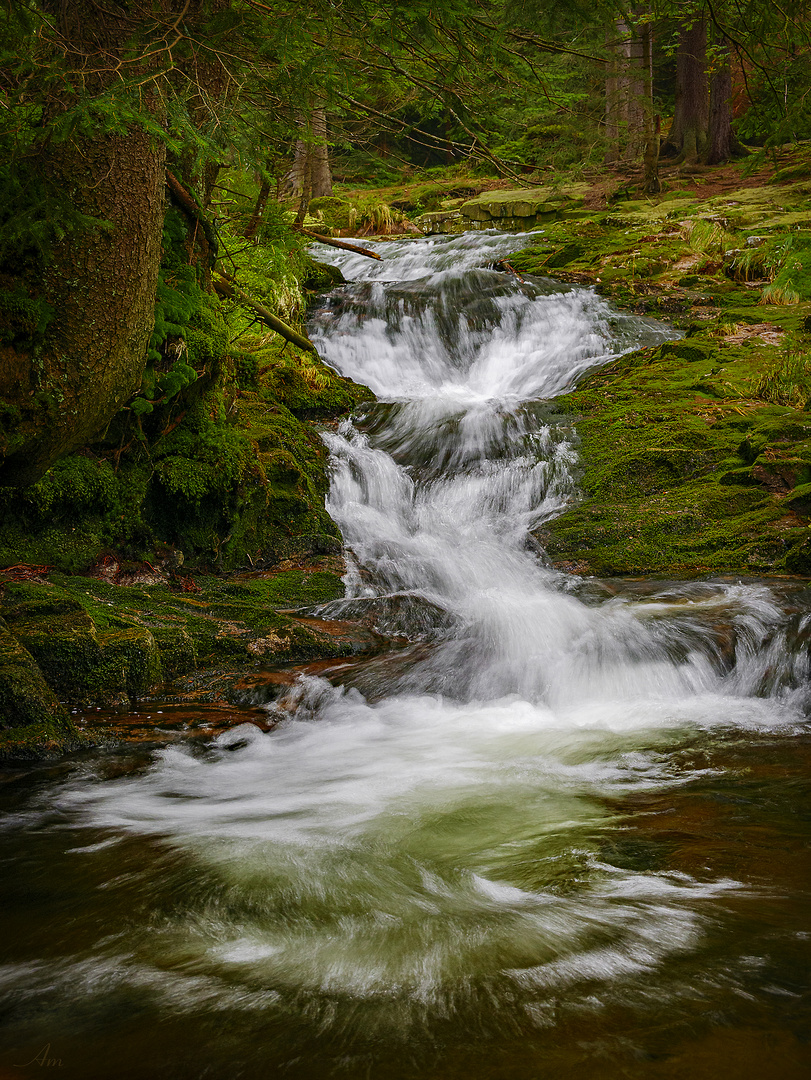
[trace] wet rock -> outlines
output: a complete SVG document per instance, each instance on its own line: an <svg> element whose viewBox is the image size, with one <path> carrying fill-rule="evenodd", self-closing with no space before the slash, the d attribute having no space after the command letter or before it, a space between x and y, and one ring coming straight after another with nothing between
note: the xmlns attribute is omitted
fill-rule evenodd
<svg viewBox="0 0 811 1080"><path fill-rule="evenodd" d="M152 635L159 649L162 669L165 677L170 678L188 673L196 668L198 661L198 654L194 639L185 628L174 626L153 627Z"/></svg>
<svg viewBox="0 0 811 1080"><path fill-rule="evenodd" d="M67 712L47 683L33 656L16 638L10 631L4 620L0 619L0 730L35 725L46 727L58 725L68 729L69 721Z"/></svg>

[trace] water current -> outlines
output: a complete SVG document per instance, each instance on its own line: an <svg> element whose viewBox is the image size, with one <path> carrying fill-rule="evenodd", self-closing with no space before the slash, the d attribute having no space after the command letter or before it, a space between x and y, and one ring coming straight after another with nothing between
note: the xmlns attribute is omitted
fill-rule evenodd
<svg viewBox="0 0 811 1080"><path fill-rule="evenodd" d="M789 1078L809 1075L809 671L807 641L811 601L802 586L735 581L604 583L570 577L550 567L532 533L577 497L577 446L574 425L549 402L618 352L674 336L663 324L614 311L592 291L487 269L526 241L513 235L483 234L379 243L382 262L324 251L351 282L328 295L312 318L310 332L329 365L371 388L379 401L324 435L333 463L328 507L347 543L347 598L319 610L323 617L364 618L397 640L397 648L347 667L340 678L305 677L267 711L280 722L269 733L245 723L211 741L105 751L6 784L3 789L3 1055L0 1077L41 1075L43 1052L63 1076L422 1080L735 1076Z"/></svg>

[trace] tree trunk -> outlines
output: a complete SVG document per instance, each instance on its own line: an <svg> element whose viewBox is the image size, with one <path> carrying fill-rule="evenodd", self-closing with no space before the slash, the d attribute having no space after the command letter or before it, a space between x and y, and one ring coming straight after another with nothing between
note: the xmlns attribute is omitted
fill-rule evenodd
<svg viewBox="0 0 811 1080"><path fill-rule="evenodd" d="M605 119L608 147L605 157L605 162L637 161L647 150L653 139L652 84L652 34L650 22L642 22L636 29L620 19L607 42L611 55L606 74L606 108Z"/></svg>
<svg viewBox="0 0 811 1080"><path fill-rule="evenodd" d="M295 141L293 153L293 161L283 180L283 188L285 193L295 197L300 197L304 188L308 157L307 142L304 132L306 122L304 115L300 114L296 121L297 125L302 132Z"/></svg>
<svg viewBox="0 0 811 1080"><path fill-rule="evenodd" d="M732 80L728 40L725 39L721 46L721 52L710 80L710 95L709 128L705 160L708 166L728 161L732 155L733 140L731 123L732 119L731 97L732 93Z"/></svg>
<svg viewBox="0 0 811 1080"><path fill-rule="evenodd" d="M323 107L313 109L311 121L311 144L310 148L311 162L311 197L316 198L332 195L333 185L328 153L326 113Z"/></svg>
<svg viewBox="0 0 811 1080"><path fill-rule="evenodd" d="M140 386L153 322L165 203L164 147L140 129L122 135L108 135L59 146L41 159L41 167L69 194L78 210L110 223L91 232L69 235L55 248L40 295L54 310L36 359L28 353L14 353L0 389L2 396L20 410L12 443L13 451L0 466L0 484L25 485L36 481L54 461L102 434L114 415Z"/></svg>
<svg viewBox="0 0 811 1080"><path fill-rule="evenodd" d="M627 25L623 22L618 20L615 26L606 33L606 44L611 57L606 69L606 99L605 122L608 145L605 157L606 163L614 164L622 158L627 124L628 71L629 57Z"/></svg>
<svg viewBox="0 0 811 1080"><path fill-rule="evenodd" d="M304 173L297 211L294 224L301 225L304 221L306 217L312 189L312 158L308 153L304 163Z"/></svg>
<svg viewBox="0 0 811 1080"><path fill-rule="evenodd" d="M302 131L294 146L294 160L284 179L285 192L300 199L304 194L306 203L310 199L332 194L332 180L328 148L326 115L324 107L314 107L306 117L303 113L296 122ZM305 191L309 183L309 190Z"/></svg>
<svg viewBox="0 0 811 1080"><path fill-rule="evenodd" d="M270 193L270 182L266 179L262 179L258 195L249 221L243 233L245 239L253 239L257 232L262 221L269 197Z"/></svg>
<svg viewBox="0 0 811 1080"><path fill-rule="evenodd" d="M696 162L703 150L706 142L708 122L708 84L706 66L707 27L705 19L699 19L691 24L685 24L681 31L676 62L676 86L674 119L661 153L668 157L681 157L688 162Z"/></svg>
<svg viewBox="0 0 811 1080"><path fill-rule="evenodd" d="M646 82L644 121L644 170L643 191L646 195L660 193L661 187L658 172L659 148L659 117L653 114L652 82L653 78L652 56L653 48L653 31L650 23L646 23L641 29L642 47L642 65Z"/></svg>
<svg viewBox="0 0 811 1080"><path fill-rule="evenodd" d="M0 484L27 485L39 479L55 460L101 435L117 411L140 386L152 330L165 204L165 152L163 143L134 123L124 130L85 134L79 131L61 143L44 138L30 165L68 197L77 211L100 222L95 228L73 228L54 244L47 267L29 271L29 279L16 278L13 287L48 305L49 317L38 344L4 348L0 393L8 405L0 446ZM47 136L48 110L56 117L83 92L98 93L115 80L115 60L126 46L133 26L123 15L83 0L70 4L43 0L62 36L93 75L77 74L77 88L66 90L65 101L49 99L44 127ZM146 79L141 92L144 111L161 117L161 97Z"/></svg>
<svg viewBox="0 0 811 1080"><path fill-rule="evenodd" d="M627 46L628 62L627 73L626 118L626 130L623 157L626 161L636 162L643 155L646 144L646 129L651 110L648 101L650 94L650 73L645 68L645 49L643 38L649 31L649 27L645 25L639 29L629 29ZM648 54L648 68L650 65L650 58Z"/></svg>

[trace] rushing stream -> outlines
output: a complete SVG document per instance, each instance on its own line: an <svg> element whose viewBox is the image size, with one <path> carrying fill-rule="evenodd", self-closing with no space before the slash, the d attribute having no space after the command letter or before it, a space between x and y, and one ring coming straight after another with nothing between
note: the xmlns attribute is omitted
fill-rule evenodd
<svg viewBox="0 0 811 1080"><path fill-rule="evenodd" d="M348 544L347 596L319 614L370 620L401 644L332 678L306 677L268 710L281 721L269 734L247 723L210 742L104 752L5 784L3 793L3 1049L0 1078L41 1074L44 1046L61 1076L414 1080L661 1077L806 1077L809 1067L809 673L807 645L811 600L802 587L734 582L604 584L571 578L550 568L530 533L577 495L575 430L547 404L581 375L625 349L673 336L662 324L617 313L592 292L485 269L523 242L516 236L476 234L450 239L380 243L383 262L330 253L352 284L335 290L312 317L311 334L330 365L372 388L381 403L325 435L334 462L329 507Z"/></svg>

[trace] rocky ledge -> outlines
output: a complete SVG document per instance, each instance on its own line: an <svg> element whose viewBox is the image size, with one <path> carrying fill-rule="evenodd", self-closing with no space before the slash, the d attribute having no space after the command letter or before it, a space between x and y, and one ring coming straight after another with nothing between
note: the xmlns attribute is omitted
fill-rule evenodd
<svg viewBox="0 0 811 1080"><path fill-rule="evenodd" d="M340 560L335 558L274 573L248 576L179 578L122 585L92 577L52 573L37 580L13 580L6 574L0 591L0 710L5 722L0 737L0 758L17 758L74 748L104 732L78 731L69 709L100 705L132 708L148 697L179 697L193 685L220 683L217 695L202 694L210 700L227 697L225 686L260 678L266 669L292 663L352 656L379 648L382 640L374 631L356 623L351 625L309 618L310 608L343 595Z"/></svg>

